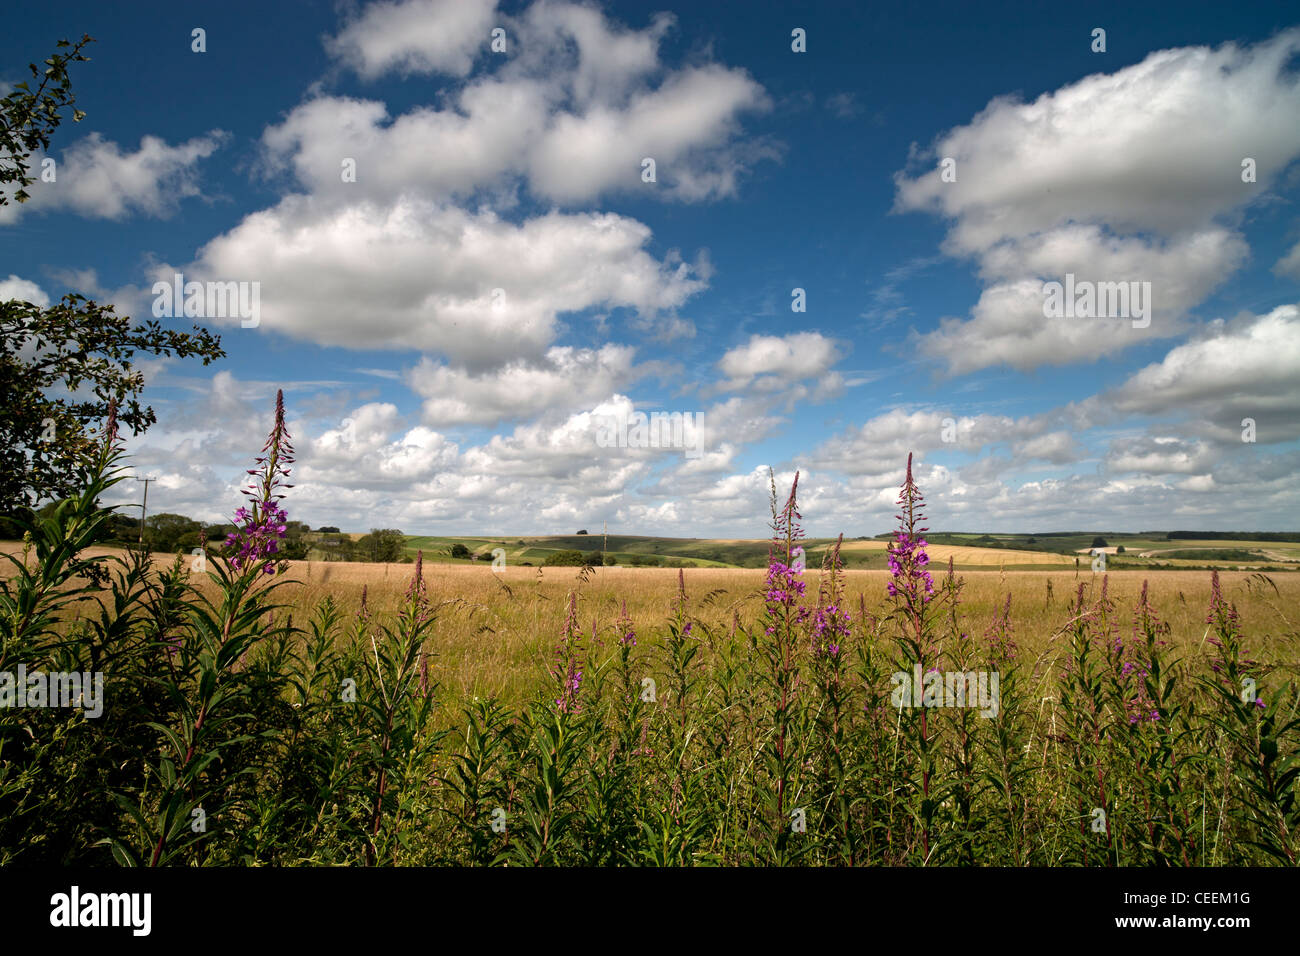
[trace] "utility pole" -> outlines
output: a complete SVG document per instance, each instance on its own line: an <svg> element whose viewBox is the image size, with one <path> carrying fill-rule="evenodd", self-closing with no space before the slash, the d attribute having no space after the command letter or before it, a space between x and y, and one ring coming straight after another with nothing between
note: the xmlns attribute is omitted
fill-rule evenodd
<svg viewBox="0 0 1300 956"><path fill-rule="evenodd" d="M142 546L145 527L145 521L147 509L147 499L148 483L158 480L155 478L140 478L138 477L134 480L145 482L139 539L139 542Z"/></svg>
<svg viewBox="0 0 1300 956"><path fill-rule="evenodd" d="M607 557L608 557L607 542L607 522L603 521L602 526L603 541L602 550L602 564L604 564Z"/></svg>

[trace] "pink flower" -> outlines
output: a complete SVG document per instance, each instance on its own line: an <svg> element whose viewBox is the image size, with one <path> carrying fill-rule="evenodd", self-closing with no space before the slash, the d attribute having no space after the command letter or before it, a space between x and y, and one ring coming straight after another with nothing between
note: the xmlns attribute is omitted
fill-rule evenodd
<svg viewBox="0 0 1300 956"><path fill-rule="evenodd" d="M265 454L256 460L263 468L247 472L259 479L252 488L242 491L252 506L239 508L235 513L236 530L226 538L226 546L237 551L230 559L231 567L239 569L266 561L261 571L267 574L275 573L275 562L267 559L279 552L279 543L287 533L287 513L277 503L284 496L277 489L293 487L283 482L291 474L287 466L293 462L293 451L285 425L283 395L282 390L277 392L275 420L272 430L262 450Z"/></svg>

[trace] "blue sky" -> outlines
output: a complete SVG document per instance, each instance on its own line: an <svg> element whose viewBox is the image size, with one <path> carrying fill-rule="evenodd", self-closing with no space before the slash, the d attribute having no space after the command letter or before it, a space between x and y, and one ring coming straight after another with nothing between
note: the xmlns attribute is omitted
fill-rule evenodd
<svg viewBox="0 0 1300 956"><path fill-rule="evenodd" d="M1300 448L1300 19L1280 4L1094 5L1086 14L1037 4L890 6L812 3L792 14L779 4L416 3L225 4L198 11L151 3L14 9L0 47L0 82L15 83L62 38L97 38L71 75L84 121L63 123L51 147L57 177L0 212L0 297L45 302L75 290L149 318L158 279L257 283L257 326L228 311L197 320L220 334L229 358L215 364L147 362L156 427L129 442L137 472L156 476L149 507L217 520L238 506L238 481L269 425L275 389L284 388L299 460L289 513L316 526L399 527L410 533L561 533L602 524L626 533L762 537L770 465L784 483L799 469L806 528L817 534L887 531L909 451L937 529L971 530L1296 528ZM1150 283L1150 314L1045 318L1043 285L1069 274L1086 283ZM678 447L607 447L598 429L639 412L691 415ZM192 50L193 28L205 30L205 53ZM806 52L792 51L794 29L806 31Z"/></svg>

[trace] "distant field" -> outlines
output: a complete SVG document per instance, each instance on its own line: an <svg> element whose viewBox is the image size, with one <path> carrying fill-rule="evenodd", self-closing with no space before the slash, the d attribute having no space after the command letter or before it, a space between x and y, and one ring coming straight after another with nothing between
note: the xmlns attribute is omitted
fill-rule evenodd
<svg viewBox="0 0 1300 956"><path fill-rule="evenodd" d="M528 568L512 565L499 574L487 566L464 563L425 564L425 577L431 598L441 606L432 639L442 681L460 695L500 694L517 700L532 690L563 628L565 600L571 591L579 595L579 612L584 631L612 644L612 629L624 602L640 634L661 626L672 614L678 583L676 569L605 567L583 576L575 567ZM1081 584L1089 601L1098 597L1103 575L1094 575L1085 561L1076 575L1071 557L1068 569L1015 571L1009 562L1004 577L995 565L960 572L966 583L961 597L966 611L981 629L1010 593L1016 641L1034 657L1058 647L1057 632L1069 617L1068 604ZM340 562L292 562L279 596L302 627L316 605L328 595L351 616L359 608L363 587L374 612L396 611L410 582L413 565ZM1250 646L1262 652L1262 659L1295 661L1295 608L1300 607L1300 575L1273 575L1276 592L1258 574L1223 572L1224 593L1239 606ZM1144 579L1150 579L1151 597L1159 614L1172 625L1175 641L1189 650L1202 651L1206 632L1204 619L1210 591L1209 572L1174 570L1156 572L1114 571L1108 575L1110 596L1126 611L1135 602ZM707 628L727 631L734 621L749 627L762 616L762 570L701 568L684 570L689 614ZM888 612L887 571L850 571L846 573L847 604L857 616L859 606L876 615ZM814 603L819 573L811 569L806 574L810 603ZM852 542L857 551L883 550L879 542ZM122 554L115 549L101 548L89 553ZM16 543L6 542L0 550L18 551ZM0 564L0 577L9 576L6 562ZM156 564L170 564L174 557L159 557ZM935 558L936 581L942 571Z"/></svg>
<svg viewBox="0 0 1300 956"><path fill-rule="evenodd" d="M1093 535L1073 535L1056 539L1040 537L1025 547L1032 535L937 535L927 548L935 564L946 565L950 557L959 570L1005 567L1019 571L1073 567L1077 557L1084 565ZM1213 565L1231 569L1242 563L1265 569L1285 569L1290 561L1300 568L1300 544L1237 540L1207 541L1112 535L1107 550L1113 556L1118 546L1126 548L1122 560L1167 563L1171 568ZM765 566L769 543L763 539L686 539L643 536L609 535L608 551L622 567L632 565L638 560L658 559L668 567L683 562L687 567L760 568ZM542 565L548 556L562 550L601 552L603 543L601 534L554 536L412 536L405 541L408 557L423 550L426 561L476 564L471 560L449 558L451 548L456 542L489 560L494 549L504 549L507 566ZM846 539L841 548L848 569L885 570L887 539ZM804 542L808 567L818 567L834 539L818 538ZM1005 547L973 545L960 542L985 538L1009 542ZM1197 551L1191 558L1171 552ZM1245 552L1256 549L1260 552L1248 558Z"/></svg>
<svg viewBox="0 0 1300 956"><path fill-rule="evenodd" d="M1300 571L1300 542L1275 542L1249 538L1217 539L1167 538L1160 534L1077 533L1032 535L1018 534L930 533L928 551L935 566L945 566L951 557L957 570L1005 569L1014 572L1037 571L1090 566L1091 542L1100 536L1107 542L1108 564L1117 570L1145 570L1156 572L1214 567L1225 570ZM760 569L766 567L769 543L766 539L677 538L612 534L606 539L598 532L581 535L528 536L408 536L405 541L405 559L413 560L417 552L423 552L425 562L476 567L491 562L494 549L503 550L507 568L541 567L550 556L569 549L595 555L605 547L618 566L628 568L646 566L731 569ZM847 570L882 571L887 569L886 537L844 539L841 551ZM834 538L815 538L804 541L807 567L818 569ZM479 559L452 559L450 551L460 543ZM324 564L330 556L324 549L313 548L310 555L313 564ZM344 535L355 540L363 535L354 532ZM310 532L309 539L319 539L319 532Z"/></svg>

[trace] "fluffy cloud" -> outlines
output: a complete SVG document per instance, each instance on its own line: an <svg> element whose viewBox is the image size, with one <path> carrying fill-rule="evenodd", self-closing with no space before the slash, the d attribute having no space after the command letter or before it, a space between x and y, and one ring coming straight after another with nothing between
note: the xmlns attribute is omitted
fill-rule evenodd
<svg viewBox="0 0 1300 956"><path fill-rule="evenodd" d="M22 205L12 202L0 208L0 224L14 223L24 211L50 211L66 209L86 217L119 220L136 213L163 218L175 213L181 200L199 194L197 163L215 152L228 135L216 130L172 147L157 136L144 136L136 152L124 152L118 144L93 133L66 149L56 168L57 179L50 184L39 180L41 154L33 155L31 162L38 181L28 188L30 199Z"/></svg>
<svg viewBox="0 0 1300 956"><path fill-rule="evenodd" d="M1300 108L1300 76L1285 66L1300 49L1300 30L1292 29L1256 46L1189 47L1154 52L1141 62L1111 74L1095 74L1027 104L1008 98L996 98L968 124L939 137L931 153L957 160L957 183L943 183L935 170L916 177L896 176L900 209L932 209L956 221L949 241L956 252L979 254L1009 237L1032 235L1071 222L1104 222L1121 232L1151 231L1169 235L1193 230L1259 196L1300 152L1300 127L1292 121ZM1259 162L1256 185L1241 182L1242 143Z"/></svg>
<svg viewBox="0 0 1300 956"><path fill-rule="evenodd" d="M1240 418L1257 417L1259 426L1258 442L1283 441L1300 436L1300 305L1286 305L1261 316L1246 316L1233 322L1216 321L1205 328L1197 338L1171 349L1161 361L1144 367L1118 387L1102 396L1102 401L1123 414L1156 414L1176 411L1219 424L1219 437L1230 442L1240 442Z"/></svg>
<svg viewBox="0 0 1300 956"><path fill-rule="evenodd" d="M495 0L408 0L404 2L384 2L367 5L362 14L326 43L330 52L365 78L373 79L391 70L403 73L439 73L462 77L470 71L476 54L486 51L496 5Z"/></svg>
<svg viewBox="0 0 1300 956"><path fill-rule="evenodd" d="M801 332L780 336L753 335L746 344L728 350L716 364L728 380L719 387L728 390L753 389L757 391L772 391L798 381L822 377L842 356L839 347L835 341L815 332Z"/></svg>
<svg viewBox="0 0 1300 956"><path fill-rule="evenodd" d="M660 185L671 198L694 201L735 194L740 176L757 159L776 157L771 147L722 148L735 133L738 113L767 107L761 87L741 71L714 66L688 69L667 79L658 89L638 95L621 108L594 107L582 115L566 114L557 118L529 159L529 180L533 191L551 200L575 202L612 190L653 190ZM642 183L643 158L656 161L656 184Z"/></svg>
<svg viewBox="0 0 1300 956"><path fill-rule="evenodd" d="M541 362L514 361L500 368L478 374L424 358L406 377L413 390L424 398L422 419L430 425L478 424L489 425L535 417L550 409L569 409L593 405L633 380L632 361L636 349L608 344L600 349L577 349L570 347L552 347Z"/></svg>
<svg viewBox="0 0 1300 956"><path fill-rule="evenodd" d="M996 282L982 292L969 320L944 319L937 330L919 337L922 352L945 361L949 372L956 375L1003 363L1022 370L1100 358L1147 340L1170 338L1185 331L1184 316L1246 259L1248 249L1239 236L1224 229L1210 229L1163 243L1107 236L1096 226L1069 226L1032 240L1013 240L998 245L983 258L982 275L1002 278L1023 271L1061 281L1068 272L1075 275L1075 282L1150 282L1150 300L1141 292L1148 314L1141 317L1045 318L1043 280L1038 278Z"/></svg>
<svg viewBox="0 0 1300 956"><path fill-rule="evenodd" d="M915 160L956 159L957 181L945 183L934 166L919 174L897 173L896 210L929 210L954 222L943 249L951 255L976 257L988 286L968 320L950 319L918 342L924 354L941 360L954 375L1004 363L1022 369L1100 358L1144 339L1175 334L1183 317L1244 261L1247 251L1241 237L1217 220L1239 216L1241 208L1264 197L1281 172L1300 154L1300 127L1286 118L1300 113L1300 77L1285 66L1300 49L1300 30L1289 30L1253 47L1187 48L1155 52L1140 63L1110 74L1096 74L1026 104L1009 98L995 99L967 125L946 133ZM1137 330L1123 320L1044 320L1042 283L1070 272L1090 281L1150 281L1156 309L1149 329ZM1242 143L1258 162L1256 183L1241 182Z"/></svg>
<svg viewBox="0 0 1300 956"><path fill-rule="evenodd" d="M894 475L905 461L909 453L940 449L949 446L965 451L978 452L986 445L1014 438L1030 438L1041 433L1045 427L1042 422L1031 419L1014 420L1001 415L955 416L939 411L895 408L881 414L827 441L811 453L812 460L820 467L851 475L865 476Z"/></svg>
<svg viewBox="0 0 1300 956"><path fill-rule="evenodd" d="M1300 280L1300 242L1297 242L1287 254L1273 266L1273 270L1276 274Z"/></svg>
<svg viewBox="0 0 1300 956"><path fill-rule="evenodd" d="M372 403L355 409L339 427L327 430L318 436L310 436L300 444L298 452L300 465L295 480L304 483L337 481L341 474L347 474L347 488L381 490L406 494L411 487L433 479L458 458L458 447L440 434L423 426L402 430L397 407L387 403ZM389 437L396 431L401 432L396 439Z"/></svg>
<svg viewBox="0 0 1300 956"><path fill-rule="evenodd" d="M657 261L643 250L651 231L639 222L613 214L547 214L515 226L489 211L475 212L408 198L387 206L368 204L342 208L301 196L289 196L274 208L254 214L203 248L197 261L184 270L187 279L235 279L260 281L263 329L322 344L362 348L406 348L440 352L475 370L523 358L540 360L556 335L558 314L597 306L630 308L645 313L675 309L704 286L688 264L673 260ZM173 269L164 266L154 278L169 279Z"/></svg>
<svg viewBox="0 0 1300 956"><path fill-rule="evenodd" d="M14 274L10 274L8 278L0 281L0 302L6 302L12 300L28 301L42 308L50 306L50 297L37 283L21 278Z"/></svg>
<svg viewBox="0 0 1300 956"><path fill-rule="evenodd" d="M1029 438L1013 444L1013 454L1018 461L1032 461L1039 460L1057 464L1069 464L1077 461L1087 453L1071 433L1066 431L1054 431Z"/></svg>
<svg viewBox="0 0 1300 956"><path fill-rule="evenodd" d="M379 102L327 96L306 101L263 135L269 168L290 168L298 180L317 194L387 200L412 190L434 199L468 195L479 189L507 190L515 181L526 182L534 195L549 202L580 203L612 191L637 191L640 195L694 201L735 194L739 179L755 162L780 156L774 143L738 141L740 115L770 108L765 91L744 71L707 63L667 71L659 64L658 47L674 18L659 14L644 31L627 30L608 21L600 11L576 4L539 2L510 23L507 55L490 54L489 69L447 95L444 109L420 106L393 120ZM475 46L487 44L490 6L414 2L375 5L329 44L334 53L368 77L393 69L467 75ZM344 182L340 173L344 158L357 161L356 182ZM642 160L655 159L656 183L642 182Z"/></svg>
<svg viewBox="0 0 1300 956"><path fill-rule="evenodd" d="M1105 461L1108 471L1112 473L1171 474L1195 474L1204 470L1211 465L1213 459L1209 448L1203 443L1185 440L1175 436L1153 436L1114 442Z"/></svg>

